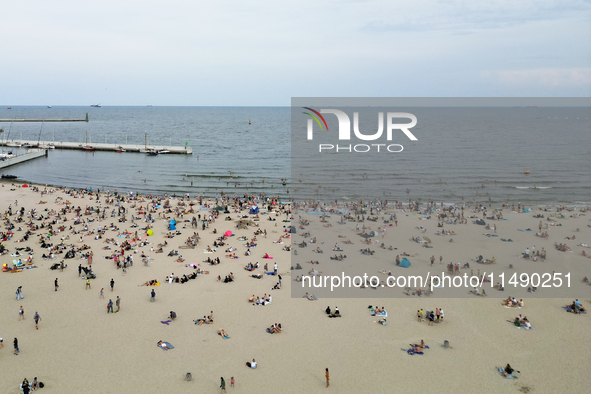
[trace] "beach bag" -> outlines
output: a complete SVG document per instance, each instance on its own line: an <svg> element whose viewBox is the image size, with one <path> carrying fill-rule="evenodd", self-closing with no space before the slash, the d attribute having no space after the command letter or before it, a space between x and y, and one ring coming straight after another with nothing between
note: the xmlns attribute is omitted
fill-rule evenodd
<svg viewBox="0 0 591 394"><path fill-rule="evenodd" d="M39 382L38 385L39 388L44 388L44 383L43 382Z"/></svg>

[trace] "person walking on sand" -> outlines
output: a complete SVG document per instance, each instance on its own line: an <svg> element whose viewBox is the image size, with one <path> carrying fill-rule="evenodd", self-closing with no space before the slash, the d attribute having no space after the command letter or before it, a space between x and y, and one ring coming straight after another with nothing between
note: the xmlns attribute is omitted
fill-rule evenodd
<svg viewBox="0 0 591 394"><path fill-rule="evenodd" d="M81 264L79 264L78 271L79 277L81 277L82 268Z"/></svg>
<svg viewBox="0 0 591 394"><path fill-rule="evenodd" d="M55 288L56 293L59 287L58 282L58 278L56 278L54 282Z"/></svg>
<svg viewBox="0 0 591 394"><path fill-rule="evenodd" d="M86 289L91 289L91 284L90 279L87 279L86 285Z"/></svg>
<svg viewBox="0 0 591 394"><path fill-rule="evenodd" d="M18 340L15 336L13 343L14 347L14 354L17 355L19 354L19 349Z"/></svg>
<svg viewBox="0 0 591 394"><path fill-rule="evenodd" d="M37 331L38 329L38 324L41 319L40 316L36 310L34 317L35 324L36 326Z"/></svg>
<svg viewBox="0 0 591 394"><path fill-rule="evenodd" d="M100 293L100 297L98 298L103 299L104 299L104 288L101 288Z"/></svg>
<svg viewBox="0 0 591 394"><path fill-rule="evenodd" d="M109 312L113 313L113 303L111 299L110 299L108 303L108 307L107 312L108 314Z"/></svg>
<svg viewBox="0 0 591 394"><path fill-rule="evenodd" d="M24 298L22 294L22 286L20 286L17 288L16 295L16 299L19 300Z"/></svg>
<svg viewBox="0 0 591 394"><path fill-rule="evenodd" d="M328 389L329 385L330 377L328 368L325 369L326 386Z"/></svg>
<svg viewBox="0 0 591 394"><path fill-rule="evenodd" d="M117 308L116 312L119 312L120 310L120 302L121 300L119 296L117 296L116 303Z"/></svg>
<svg viewBox="0 0 591 394"><path fill-rule="evenodd" d="M155 298L156 294L154 289L152 289L151 294L151 302L154 302L155 300Z"/></svg>
<svg viewBox="0 0 591 394"><path fill-rule="evenodd" d="M111 292L113 292L114 287L114 283L115 283L113 279L111 279L110 284Z"/></svg>
<svg viewBox="0 0 591 394"><path fill-rule="evenodd" d="M21 316L23 321L25 319L24 314L24 310L22 305L21 304L19 311L19 321L21 320Z"/></svg>
<svg viewBox="0 0 591 394"><path fill-rule="evenodd" d="M221 383L220 385L221 393L226 393L226 383L223 377L221 377Z"/></svg>

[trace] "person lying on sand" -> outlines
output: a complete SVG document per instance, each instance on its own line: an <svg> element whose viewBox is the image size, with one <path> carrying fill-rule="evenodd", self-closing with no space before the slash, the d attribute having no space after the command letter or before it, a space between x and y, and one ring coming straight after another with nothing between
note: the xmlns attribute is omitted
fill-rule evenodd
<svg viewBox="0 0 591 394"><path fill-rule="evenodd" d="M224 329L220 329L219 331L218 329L218 335L219 335L224 339L230 339L230 337L225 333Z"/></svg>
<svg viewBox="0 0 591 394"><path fill-rule="evenodd" d="M502 367L496 368L500 370L502 369L503 370L502 375L504 377L506 377L511 374L515 371L510 365L511 364L507 364L505 368L500 368ZM519 372L518 370L517 372Z"/></svg>
<svg viewBox="0 0 591 394"><path fill-rule="evenodd" d="M204 317L200 319L194 320L194 323L197 325L202 325L203 323L208 324L214 323L213 320L208 317L204 316Z"/></svg>
<svg viewBox="0 0 591 394"><path fill-rule="evenodd" d="M161 340L157 342L157 345L161 347L161 348L165 350L169 350L170 348L169 346L162 341Z"/></svg>

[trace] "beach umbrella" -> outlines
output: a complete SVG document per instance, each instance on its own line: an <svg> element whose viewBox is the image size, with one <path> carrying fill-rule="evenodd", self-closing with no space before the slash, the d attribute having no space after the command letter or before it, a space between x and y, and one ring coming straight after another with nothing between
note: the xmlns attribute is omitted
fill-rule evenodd
<svg viewBox="0 0 591 394"><path fill-rule="evenodd" d="M226 237L230 237L232 235L232 231L229 230L225 232L224 235Z"/></svg>
<svg viewBox="0 0 591 394"><path fill-rule="evenodd" d="M27 188L29 186L27 184L23 184L22 186L23 188Z"/></svg>
<svg viewBox="0 0 591 394"><path fill-rule="evenodd" d="M148 231L147 229L147 235L150 236L154 235L154 234L153 230L149 229Z"/></svg>

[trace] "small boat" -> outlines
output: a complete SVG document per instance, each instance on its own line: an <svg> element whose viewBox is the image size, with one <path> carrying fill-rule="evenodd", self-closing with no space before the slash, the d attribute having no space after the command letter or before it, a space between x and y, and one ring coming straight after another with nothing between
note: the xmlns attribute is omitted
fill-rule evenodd
<svg viewBox="0 0 591 394"><path fill-rule="evenodd" d="M49 109L50 109L53 107L50 105L46 107Z"/></svg>
<svg viewBox="0 0 591 394"><path fill-rule="evenodd" d="M115 152L121 153L125 151L124 150L122 146L118 146L115 150Z"/></svg>
<svg viewBox="0 0 591 394"><path fill-rule="evenodd" d="M22 145L22 144L14 142L9 142L11 143L7 143L6 146L11 147L21 147Z"/></svg>
<svg viewBox="0 0 591 394"><path fill-rule="evenodd" d="M157 151L151 151L147 152L148 156L156 156L160 153Z"/></svg>
<svg viewBox="0 0 591 394"><path fill-rule="evenodd" d="M101 106L100 102L99 104L93 104L89 106L93 107L101 107Z"/></svg>
<svg viewBox="0 0 591 394"><path fill-rule="evenodd" d="M0 153L0 159L9 159L17 156L11 152L6 152L8 153Z"/></svg>
<svg viewBox="0 0 591 394"><path fill-rule="evenodd" d="M9 110L13 109L11 107L7 107L8 111Z"/></svg>
<svg viewBox="0 0 591 394"><path fill-rule="evenodd" d="M95 148L89 145L85 145L81 148L85 151L95 151Z"/></svg>
<svg viewBox="0 0 591 394"><path fill-rule="evenodd" d="M526 175L530 173L530 172L531 171L528 170L524 171L524 175L525 173Z"/></svg>
<svg viewBox="0 0 591 394"><path fill-rule="evenodd" d="M251 122L249 118L249 123L247 124L251 125Z"/></svg>
<svg viewBox="0 0 591 394"><path fill-rule="evenodd" d="M167 150L162 150L157 152L159 154L166 154L171 152Z"/></svg>

